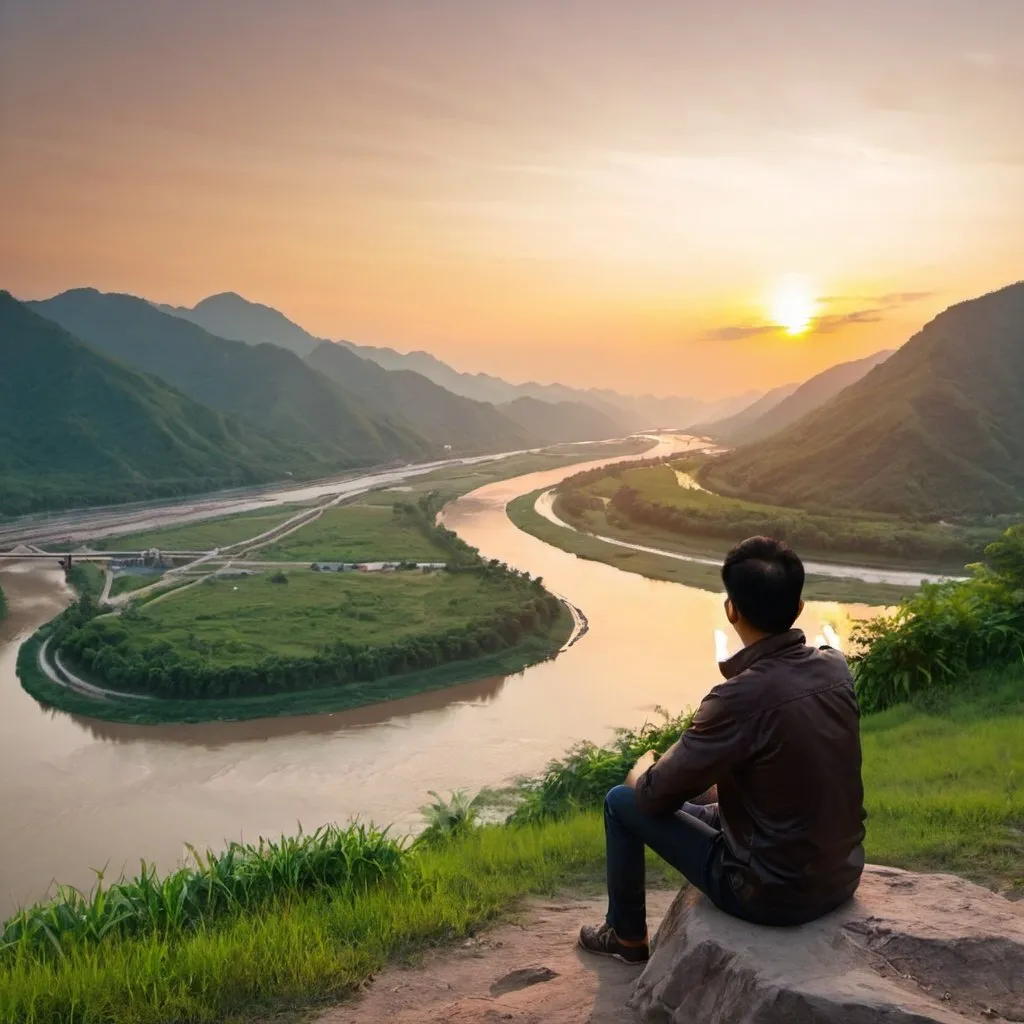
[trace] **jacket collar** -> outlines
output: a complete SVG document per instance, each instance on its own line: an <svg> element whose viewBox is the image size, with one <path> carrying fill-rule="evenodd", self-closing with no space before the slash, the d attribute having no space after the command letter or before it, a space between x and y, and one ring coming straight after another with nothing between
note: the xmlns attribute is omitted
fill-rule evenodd
<svg viewBox="0 0 1024 1024"><path fill-rule="evenodd" d="M805 634L800 629L790 629L789 631L767 637L744 648L726 660L718 664L723 677L730 679L738 675L762 658L772 656L790 647L805 644Z"/></svg>

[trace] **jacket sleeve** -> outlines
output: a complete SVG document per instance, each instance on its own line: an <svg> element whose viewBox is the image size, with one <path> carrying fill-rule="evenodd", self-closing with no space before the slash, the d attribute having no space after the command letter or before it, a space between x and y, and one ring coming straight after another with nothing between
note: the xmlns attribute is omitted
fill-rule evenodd
<svg viewBox="0 0 1024 1024"><path fill-rule="evenodd" d="M719 775L748 754L739 723L728 713L725 700L711 693L701 704L691 726L669 750L637 781L636 792L637 805L643 813L658 814L678 810L682 803L700 795L719 781Z"/></svg>

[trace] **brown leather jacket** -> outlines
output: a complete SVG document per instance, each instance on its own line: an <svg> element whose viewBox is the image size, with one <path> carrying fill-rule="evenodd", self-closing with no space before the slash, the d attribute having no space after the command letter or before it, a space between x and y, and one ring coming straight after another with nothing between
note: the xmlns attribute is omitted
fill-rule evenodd
<svg viewBox="0 0 1024 1024"><path fill-rule="evenodd" d="M841 653L831 648L809 648L801 631L794 629L747 646L720 666L726 681L714 687L701 704L689 729L637 783L637 805L651 815L675 811L716 784L723 837L716 869L724 872L741 903L782 923L809 920L843 902L855 892L863 867L864 818L858 707L849 670Z"/></svg>

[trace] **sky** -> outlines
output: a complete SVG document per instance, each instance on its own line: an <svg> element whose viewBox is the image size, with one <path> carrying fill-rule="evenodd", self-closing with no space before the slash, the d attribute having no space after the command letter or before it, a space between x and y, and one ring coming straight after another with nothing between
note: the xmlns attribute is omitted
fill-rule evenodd
<svg viewBox="0 0 1024 1024"><path fill-rule="evenodd" d="M534 380L711 398L806 378L829 365L900 344L946 305L1024 278L1024 4L1016 0L240 0L0 0L0 286L28 299L86 285L183 305L227 289L276 307L319 336L432 352L458 368Z"/></svg>

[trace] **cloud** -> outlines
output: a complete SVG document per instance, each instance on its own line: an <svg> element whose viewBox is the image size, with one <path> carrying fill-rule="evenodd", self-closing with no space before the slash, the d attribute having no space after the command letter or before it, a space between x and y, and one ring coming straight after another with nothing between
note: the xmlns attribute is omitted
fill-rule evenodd
<svg viewBox="0 0 1024 1024"><path fill-rule="evenodd" d="M850 303L864 303L872 306L889 308L899 305L920 301L938 295L936 291L908 291L904 292L895 292L872 296L824 296L820 301L826 305Z"/></svg>
<svg viewBox="0 0 1024 1024"><path fill-rule="evenodd" d="M742 340L760 335L779 332L783 329L776 325L765 324L757 325L729 325L707 331L702 337L706 340L719 341L731 341Z"/></svg>

